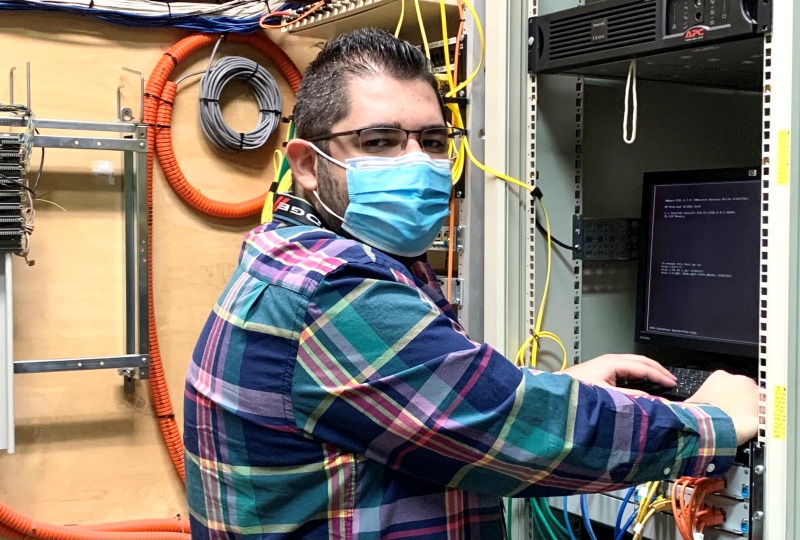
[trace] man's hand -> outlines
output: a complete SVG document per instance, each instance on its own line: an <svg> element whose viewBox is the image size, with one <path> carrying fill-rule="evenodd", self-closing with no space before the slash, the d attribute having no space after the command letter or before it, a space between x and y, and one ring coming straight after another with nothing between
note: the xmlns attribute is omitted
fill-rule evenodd
<svg viewBox="0 0 800 540"><path fill-rule="evenodd" d="M559 372L567 374L582 382L600 386L615 387L619 379L644 379L672 389L676 384L676 377L654 360L643 356L631 354L607 354L573 366ZM647 395L637 390L618 389L620 391L634 395Z"/></svg>
<svg viewBox="0 0 800 540"><path fill-rule="evenodd" d="M711 405L717 407L730 416L734 424L737 440L737 445L741 445L756 436L758 423L758 385L749 378L738 375L733 375L723 371L714 371L698 390L695 394L686 400L687 403L698 403Z"/></svg>

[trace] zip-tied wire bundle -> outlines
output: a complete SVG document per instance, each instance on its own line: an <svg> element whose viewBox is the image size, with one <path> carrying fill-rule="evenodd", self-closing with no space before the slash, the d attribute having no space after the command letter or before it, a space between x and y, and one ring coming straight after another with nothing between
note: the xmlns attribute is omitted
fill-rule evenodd
<svg viewBox="0 0 800 540"><path fill-rule="evenodd" d="M204 32L223 32L250 33L260 30L259 21L280 22L283 16L292 16L298 10L303 11L304 3L277 3L272 7L269 2L262 0L232 0L218 4L193 2L153 0L0 0L0 10L23 10L56 11L92 16L116 24L143 27L177 27Z"/></svg>
<svg viewBox="0 0 800 540"><path fill-rule="evenodd" d="M265 68L252 60L237 56L228 56L222 58L202 76L200 87L200 103L199 110L201 126L207 138L218 147L237 152L256 149L264 145L279 126L282 106L282 97L275 80ZM225 123L219 103L220 97L226 85L236 79L246 82L251 88L259 109L259 117L256 127L248 133L237 132Z"/></svg>

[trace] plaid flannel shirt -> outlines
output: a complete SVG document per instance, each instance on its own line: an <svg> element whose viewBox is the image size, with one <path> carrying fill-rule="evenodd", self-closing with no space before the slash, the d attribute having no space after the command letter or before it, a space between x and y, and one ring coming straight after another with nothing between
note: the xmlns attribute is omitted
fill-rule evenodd
<svg viewBox="0 0 800 540"><path fill-rule="evenodd" d="M666 403L583 384L565 375L518 368L488 345L471 341L458 323L426 263L415 263L410 269L383 253L319 228L269 224L247 234L238 267L210 315L193 355L185 391L186 470L192 533L194 539L501 539L504 535L500 498L550 496L608 490L653 479L725 473L735 455L735 435L731 420L716 408Z"/></svg>

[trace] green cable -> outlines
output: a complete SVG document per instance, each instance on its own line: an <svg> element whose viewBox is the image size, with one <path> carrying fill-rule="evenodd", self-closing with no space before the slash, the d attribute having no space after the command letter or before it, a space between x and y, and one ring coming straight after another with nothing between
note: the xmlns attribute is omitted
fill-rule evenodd
<svg viewBox="0 0 800 540"><path fill-rule="evenodd" d="M546 534L540 522L536 517L536 515L533 509L533 504L531 504L531 514L532 522L534 527L535 537L536 540L541 540L545 539Z"/></svg>
<svg viewBox="0 0 800 540"><path fill-rule="evenodd" d="M558 540L566 540L566 539L558 528L554 527L554 523L548 517L544 510L544 499L535 498L530 501L532 507L535 506L537 515L542 522L547 525L548 530L552 530L551 538L555 538Z"/></svg>
<svg viewBox="0 0 800 540"><path fill-rule="evenodd" d="M564 540L562 536L557 535L553 530L542 512L542 511L538 504L531 504L532 514L534 511L538 518L543 523L544 527L549 534L549 537L554 540Z"/></svg>
<svg viewBox="0 0 800 540"><path fill-rule="evenodd" d="M512 534L511 530L512 522L512 503L513 499L508 498L506 504L506 522L507 536L507 540L512 540Z"/></svg>
<svg viewBox="0 0 800 540"><path fill-rule="evenodd" d="M278 175L277 180L280 181L288 170L290 166L284 152L284 156L282 160ZM294 139L295 127L294 122L292 120L289 125L288 140Z"/></svg>
<svg viewBox="0 0 800 540"><path fill-rule="evenodd" d="M550 520L556 527L565 539L569 538L569 533L564 525L561 520L558 520L554 515L549 505L546 501L546 499L541 499L541 505L546 513L546 515Z"/></svg>

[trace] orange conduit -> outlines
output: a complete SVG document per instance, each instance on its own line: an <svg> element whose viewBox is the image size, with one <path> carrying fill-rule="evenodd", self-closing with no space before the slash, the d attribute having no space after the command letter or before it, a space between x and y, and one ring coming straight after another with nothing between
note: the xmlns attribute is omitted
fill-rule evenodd
<svg viewBox="0 0 800 540"><path fill-rule="evenodd" d="M169 183L184 201L202 212L212 216L224 218L241 218L260 213L267 193L240 203L230 203L213 201L191 186L183 174L178 164L173 150L170 129L172 108L177 90L175 83L168 80L174 68L190 54L205 46L213 45L216 41L216 36L194 35L181 40L166 53L153 71L147 84L144 124L155 125L151 132L155 132L155 150L162 168ZM287 55L264 34L235 35L228 35L228 41L248 44L270 58L278 67L295 93L298 91L302 76L299 70Z"/></svg>
<svg viewBox="0 0 800 540"><path fill-rule="evenodd" d="M0 538L4 539L13 540L24 539L26 535L17 531L16 530L2 524L0 524Z"/></svg>
<svg viewBox="0 0 800 540"><path fill-rule="evenodd" d="M215 201L205 196L189 184L179 167L173 151L170 129L172 109L177 87L169 78L176 66L188 56L202 47L213 45L218 38L214 36L196 34L179 41L164 54L146 81L144 123L151 127L148 131L147 187L148 199L148 272L149 336L151 363L150 370L150 385L155 409L169 454L181 479L185 482L185 470L182 439L176 423L164 375L159 346L154 312L152 259L153 255L153 201L152 194L154 154L157 154L168 182L183 200L200 211L216 217L231 218L241 218L260 213L266 194L241 203L230 203ZM245 35L232 34L226 38L230 41L250 45L272 59L284 75L293 91L298 91L302 75L291 60L282 50L263 34Z"/></svg>
<svg viewBox="0 0 800 540"><path fill-rule="evenodd" d="M89 526L61 526L35 522L30 518L19 513L0 502L0 537L14 539L65 540L190 540L189 525L187 521L167 520L153 520L131 521Z"/></svg>
<svg viewBox="0 0 800 540"><path fill-rule="evenodd" d="M167 519L150 519L148 520L137 520L103 523L99 524L81 525L81 530L120 532L129 532L133 531L142 532L164 532L185 533L189 532L189 520Z"/></svg>

